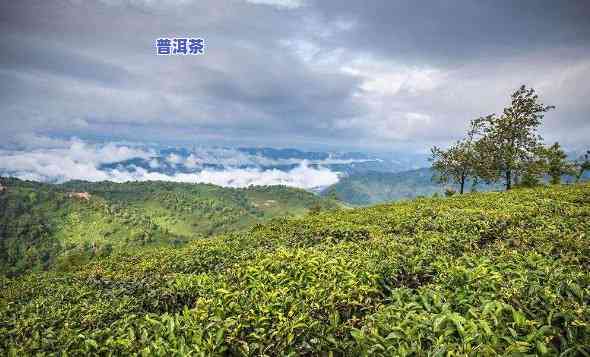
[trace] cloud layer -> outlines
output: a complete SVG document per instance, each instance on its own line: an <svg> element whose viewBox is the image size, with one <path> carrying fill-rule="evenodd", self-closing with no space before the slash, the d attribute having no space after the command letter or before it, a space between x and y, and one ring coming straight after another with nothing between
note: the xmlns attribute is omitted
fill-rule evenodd
<svg viewBox="0 0 590 357"><path fill-rule="evenodd" d="M276 160L266 159L265 164L291 163L295 166L287 170L261 168L258 162L264 158L252 157L230 149L212 149L193 152L187 157L172 153L161 157L161 152L156 150L111 143L104 145L95 145L86 143L78 139L63 142L55 141L48 143L52 146L41 149L25 150L0 151L0 175L9 175L23 179L47 182L63 182L71 180L102 181L107 180L116 182L135 181L168 181L198 183L209 183L226 187L246 187L252 185L283 185L307 189L325 187L338 182L339 174L315 163L312 168L307 160ZM150 163L148 168L140 167L128 162L134 159L145 159ZM173 166L171 172L165 173L157 170L164 163ZM203 165L211 162L222 166L217 169L208 169ZM191 172L180 172L175 165L191 169ZM221 151L223 157L218 159L215 155ZM116 164L107 169L106 164Z"/></svg>
<svg viewBox="0 0 590 357"><path fill-rule="evenodd" d="M320 0L100 0L91 1L69 0L44 1L26 0L0 3L0 38L5 45L0 51L0 140L6 149L23 145L22 138L75 136L92 140L145 141L169 144L301 147L311 149L341 149L426 151L430 145L448 143L459 137L470 119L492 112L500 112L514 89L524 83L537 88L543 101L557 106L557 110L548 114L543 132L548 140L558 140L571 149L587 145L590 123L587 117L590 107L590 37L590 8L585 1L455 1L451 2ZM202 36L208 41L204 56L154 56L154 39L173 35Z"/></svg>

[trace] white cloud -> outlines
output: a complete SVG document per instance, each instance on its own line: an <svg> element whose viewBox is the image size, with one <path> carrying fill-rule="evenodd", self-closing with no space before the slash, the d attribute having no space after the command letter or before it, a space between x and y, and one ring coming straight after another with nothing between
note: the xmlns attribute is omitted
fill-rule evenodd
<svg viewBox="0 0 590 357"><path fill-rule="evenodd" d="M118 182L135 181L164 181L202 183L209 183L227 187L246 187L252 185L283 185L307 189L327 186L336 183L339 178L338 173L322 167L311 167L309 162L300 160L290 161L299 165L288 171L275 169L265 170L258 168L236 168L245 162L254 163L258 166L261 161L267 164L273 161L259 156L249 156L233 149L211 149L209 152L203 149L189 155L186 159L177 154L169 154L165 159L171 163L182 164L191 169L199 167L203 162L218 163L229 163L224 170L203 170L199 172L166 174L134 166L124 168L119 166L115 169L102 169L101 164L115 163L134 158L148 159L148 166L152 169L156 169L160 166L156 158L157 154L152 150L138 148L110 143L105 145L91 145L78 139L63 142L64 147L14 151L0 150L0 174L13 176L23 179L47 182L63 182L71 180L101 181L106 180ZM334 160L330 159L325 162L344 162L348 160ZM205 156L205 160L195 155Z"/></svg>
<svg viewBox="0 0 590 357"><path fill-rule="evenodd" d="M67 147L57 147L45 149L36 149L29 151L0 151L0 172L25 179L40 181L65 181L75 179L93 181L110 180L110 175L106 172L98 169L99 165L123 161L132 158L143 158L147 159L154 154L148 151L110 143L106 145L90 145L78 139L61 142ZM59 141L46 140L46 142L56 145Z"/></svg>
<svg viewBox="0 0 590 357"><path fill-rule="evenodd" d="M126 146L121 146L111 143L105 145L91 146L79 140L75 140L69 148L64 152L68 157L77 162L87 162L95 164L101 164L112 163L127 160L133 158L150 158L154 154L147 151Z"/></svg>
<svg viewBox="0 0 590 357"><path fill-rule="evenodd" d="M247 0L245 1L252 4L261 5L268 5L273 6L277 8L284 9L295 9L304 6L305 2L302 0Z"/></svg>
<svg viewBox="0 0 590 357"><path fill-rule="evenodd" d="M10 175L24 179L39 181L54 181L61 182L76 179L92 181L108 180L110 176L106 173L97 169L96 163L76 160L71 157L64 156L62 150L52 150L47 152L7 153L0 152L2 159L0 163L0 170Z"/></svg>
<svg viewBox="0 0 590 357"><path fill-rule="evenodd" d="M283 185L305 189L309 189L328 186L337 182L339 178L337 173L325 168L314 168L310 167L305 163L301 163L299 166L289 171L274 170L244 169L206 170L196 173L178 173L173 175L169 175L155 172L149 172L140 168L133 172L124 172L116 170L109 173L111 180L119 182L130 181L164 181L198 183L208 183L226 187L247 187L251 185Z"/></svg>
<svg viewBox="0 0 590 357"><path fill-rule="evenodd" d="M291 0L70 0L66 1L4 1L3 43L18 41L19 47L8 46L0 58L0 76L7 85L0 92L0 146L8 148L16 136L44 133L50 135L142 140L185 145L194 141L217 145L279 145L386 151L393 147L415 151L406 144L413 141L419 150L461 137L469 120L483 114L501 111L511 91L523 83L538 89L543 99L558 108L547 116L545 137L567 145L587 145L590 83L590 56L583 36L588 30L577 5L559 7L559 16L550 16L539 22L536 11L491 33L445 15L446 4L421 10L398 1L351 2ZM156 37L173 35L204 36L209 45L206 56L155 56L153 47ZM461 6L467 17L505 19L516 7L501 5L497 6ZM429 122L408 131L408 113L420 113L431 118ZM197 155L184 165L197 168L202 158ZM253 157L225 159L227 161L257 161ZM198 14L199 21L186 21Z"/></svg>
<svg viewBox="0 0 590 357"><path fill-rule="evenodd" d="M441 70L431 67L421 67L402 65L387 61L378 60L369 56L360 56L341 66L341 72L356 76L362 79L361 90L369 95L392 96L404 91L414 95L433 90L442 84L445 78L445 74Z"/></svg>
<svg viewBox="0 0 590 357"><path fill-rule="evenodd" d="M183 160L181 157L175 154L171 154L167 156L166 160L172 164L180 164Z"/></svg>

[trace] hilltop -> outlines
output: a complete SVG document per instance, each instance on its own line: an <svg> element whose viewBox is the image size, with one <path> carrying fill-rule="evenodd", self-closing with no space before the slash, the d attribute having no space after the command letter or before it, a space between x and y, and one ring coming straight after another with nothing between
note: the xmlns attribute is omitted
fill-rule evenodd
<svg viewBox="0 0 590 357"><path fill-rule="evenodd" d="M180 246L189 241L225 232L240 230L278 216L305 214L311 210L334 209L338 204L302 190L283 186L253 187L241 189L225 188L213 185L163 182L131 182L125 183L73 181L58 185L1 178L0 183L4 188L0 193L0 272L18 274L28 270L40 270L52 268L69 269L92 258L109 255L114 251L131 251L168 246Z"/></svg>
<svg viewBox="0 0 590 357"><path fill-rule="evenodd" d="M0 281L0 351L17 355L47 352L75 354L222 355L319 355L333 352L338 355L590 355L590 186L586 184L484 193L474 193L448 198L431 198L350 210L336 210L302 217L278 218L245 231L226 233L191 241L181 248L166 247L156 250L117 253L91 262L69 273L42 272Z"/></svg>

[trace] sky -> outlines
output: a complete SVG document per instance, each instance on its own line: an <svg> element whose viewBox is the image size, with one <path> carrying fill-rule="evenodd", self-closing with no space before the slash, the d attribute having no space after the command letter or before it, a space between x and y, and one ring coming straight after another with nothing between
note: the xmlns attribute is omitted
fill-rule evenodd
<svg viewBox="0 0 590 357"><path fill-rule="evenodd" d="M590 7L586 1L491 1L213 0L21 0L0 2L0 147L8 149L31 150L51 146L58 141L154 143L164 145L205 145L239 147L292 147L311 150L352 150L378 152L425 152L433 145L446 145L462 136L470 119L500 111L508 104L509 95L523 83L536 89L543 103L557 108L546 115L542 133L548 143L557 140L570 150L580 150L590 145ZM160 37L203 37L207 46L200 56L156 56L155 40Z"/></svg>

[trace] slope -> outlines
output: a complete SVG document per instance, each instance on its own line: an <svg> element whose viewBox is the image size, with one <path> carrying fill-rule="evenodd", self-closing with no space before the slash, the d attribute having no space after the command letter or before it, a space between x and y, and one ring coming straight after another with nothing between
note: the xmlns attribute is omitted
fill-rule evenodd
<svg viewBox="0 0 590 357"><path fill-rule="evenodd" d="M95 261L71 273L44 272L1 281L0 314L0 350L18 355L47 352L77 354L220 355L330 355L470 355L586 355L590 353L590 185L572 185L488 193L476 193L448 198L424 199L359 209L333 211L297 218L275 219L246 231L193 241L179 249L168 248L136 254L119 254Z"/></svg>
<svg viewBox="0 0 590 357"><path fill-rule="evenodd" d="M321 195L335 197L345 202L356 205L365 205L384 202L415 198L419 196L430 196L435 193L443 194L443 187L432 180L433 172L429 167L415 170L394 173L378 172L373 171L364 173L353 174L342 178L339 182L327 188Z"/></svg>
<svg viewBox="0 0 590 357"><path fill-rule="evenodd" d="M280 215L301 215L312 209L332 209L338 205L332 201L323 199L305 191L286 187L235 189L218 187L213 185L160 182L99 183L79 182L69 182L62 185L54 185L23 181L15 179L1 179L1 184L7 188L0 195L0 270L12 274L30 270L40 270L55 266L64 269L84 262L92 257L108 255L114 250L138 250L169 245L177 246L193 239L233 230L239 230Z"/></svg>
<svg viewBox="0 0 590 357"><path fill-rule="evenodd" d="M442 195L447 188L458 191L459 187L453 184L442 185L433 181L433 170L429 168L418 169L400 172L381 172L371 171L354 173L344 177L338 182L327 188L320 194L325 197L332 197L352 205L367 205L379 203L396 201L434 195ZM487 184L480 182L474 187L469 179L464 188L468 191L500 191L504 189L502 183ZM563 175L562 182L571 183L575 181L574 177ZM585 172L580 181L590 181L590 172ZM546 177L544 181L548 184L550 178Z"/></svg>

